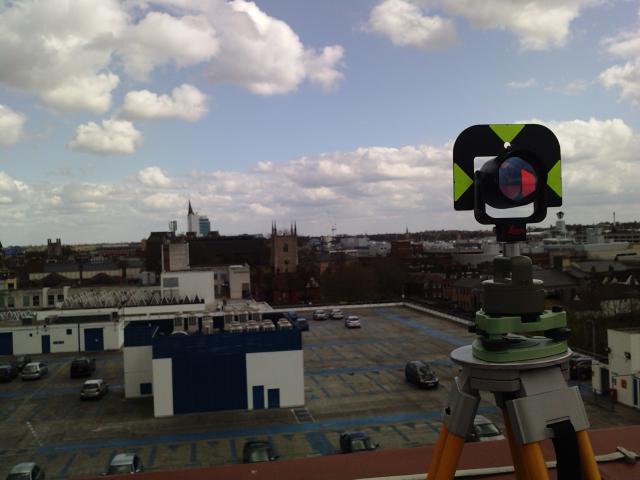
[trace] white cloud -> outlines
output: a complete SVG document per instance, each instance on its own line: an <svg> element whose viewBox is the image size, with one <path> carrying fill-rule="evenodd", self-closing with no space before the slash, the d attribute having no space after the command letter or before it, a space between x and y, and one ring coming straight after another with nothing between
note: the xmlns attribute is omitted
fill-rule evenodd
<svg viewBox="0 0 640 480"><path fill-rule="evenodd" d="M640 105L640 57L632 61L628 62L623 65L619 65L613 66L602 72L599 77L604 86L608 88L618 87L620 90L620 100L629 100L636 105Z"/></svg>
<svg viewBox="0 0 640 480"><path fill-rule="evenodd" d="M147 206L159 210L170 211L172 212L184 206L185 199L182 195L175 193L156 193L148 196L143 199L143 203Z"/></svg>
<svg viewBox="0 0 640 480"><path fill-rule="evenodd" d="M139 171L136 177L140 183L146 186L151 187L166 188L172 185L171 179L158 167L148 167L140 171Z"/></svg>
<svg viewBox="0 0 640 480"><path fill-rule="evenodd" d="M426 49L440 49L448 47L456 43L457 37L454 24L451 20L436 15L432 16L425 15L420 7L406 0L384 0L372 9L369 19L368 26L370 30L387 37L397 46L411 46Z"/></svg>
<svg viewBox="0 0 640 480"><path fill-rule="evenodd" d="M110 88L115 81L108 71L114 47L114 43L124 30L128 20L127 15L116 0L106 0L98 2L89 2L78 0L34 0L13 3L0 9L0 83L41 96L48 105L55 108L76 110L87 107L91 110L102 109L110 103ZM100 98L96 101L91 101L90 97L97 94ZM77 105L72 102L70 96L80 101Z"/></svg>
<svg viewBox="0 0 640 480"><path fill-rule="evenodd" d="M534 77L524 81L512 81L507 83L507 87L515 89L524 89L531 88L537 85L537 82Z"/></svg>
<svg viewBox="0 0 640 480"><path fill-rule="evenodd" d="M564 46L569 38L571 22L578 17L584 8L601 2L601 0L565 0L561 2L554 0L454 0L384 0L371 10L369 26L372 30L387 36L397 45L406 45L425 48L441 48L453 44L456 37L452 19L439 15L427 16L423 11L436 9L447 15L464 18L475 28L504 30L509 31L517 37L521 50L541 50Z"/></svg>
<svg viewBox="0 0 640 480"><path fill-rule="evenodd" d="M602 72L599 77L600 82L607 88L619 88L619 100L628 100L637 106L640 105L640 30L632 32L624 32L616 36L603 39L602 43L606 48L609 53L615 56L627 59L629 60L621 65L615 65Z"/></svg>
<svg viewBox="0 0 640 480"><path fill-rule="evenodd" d="M452 141L441 145L372 146L302 157L283 162L264 162L264 168L246 172L227 170L184 172L171 178L158 167L148 167L121 181L96 183L70 182L60 185L45 183L26 184L0 172L0 203L10 203L11 208L0 209L0 220L12 242L32 242L44 231L60 234L69 241L118 241L145 238L151 231L165 229L167 220L175 218L184 223L188 197L199 212L215 219L217 229L223 234L267 232L272 218L281 223L297 219L299 231L304 234L328 233L332 223L336 221L340 233L386 232L401 231L409 224L410 229L478 228L470 212L453 212L451 159ZM636 183L638 164L636 152L640 150L640 133L622 120L593 118L562 121L528 121L546 124L559 138L562 154L563 196L567 222L588 223L608 218L615 209L617 218L630 220L636 218L640 195Z"/></svg>
<svg viewBox="0 0 640 480"><path fill-rule="evenodd" d="M336 88L338 84L344 77L342 73L336 69L336 65L340 64L344 55L344 48L338 45L325 47L319 55L314 51L309 49L305 52L306 60L306 65L308 72L308 76L311 82L318 85L326 90L330 90Z"/></svg>
<svg viewBox="0 0 640 480"><path fill-rule="evenodd" d="M192 122L199 120L208 112L208 97L195 87L187 83L173 89L171 95L158 95L147 90L127 92L121 112L122 117L133 119L150 119L177 118Z"/></svg>
<svg viewBox="0 0 640 480"><path fill-rule="evenodd" d="M111 119L102 121L101 125L91 122L78 126L73 139L67 145L68 149L84 151L100 154L132 154L142 142L142 134L136 130L132 123L128 121Z"/></svg>
<svg viewBox="0 0 640 480"><path fill-rule="evenodd" d="M111 93L119 85L119 77L110 73L91 76L70 78L66 82L55 87L41 92L41 99L44 104L57 110L66 111L81 111L85 110L97 113L106 112L111 108Z"/></svg>
<svg viewBox="0 0 640 480"><path fill-rule="evenodd" d="M187 67L208 61L218 53L219 47L214 28L203 15L188 15L178 18L165 13L157 12L149 12L140 22L128 28L124 35L119 51L123 59L125 72L131 77L138 80L147 80L154 68L171 63L178 67Z"/></svg>
<svg viewBox="0 0 640 480"><path fill-rule="evenodd" d="M62 0L25 0L0 7L0 84L35 95L47 107L60 111L88 111L102 114L111 108L112 94L121 81L113 72L122 70L129 77L138 81L147 81L158 68L173 68L177 70L201 65L205 67L207 77L214 82L232 82L260 95L284 94L293 91L306 79L326 90L334 88L344 76L338 69L343 63L344 51L340 45L327 46L316 49L304 46L298 36L287 23L268 15L252 2L242 0L226 1L164 0L149 2Z"/></svg>
<svg viewBox="0 0 640 480"><path fill-rule="evenodd" d="M261 161L259 162L258 162L254 170L257 172L261 172L265 173L273 171L274 166L272 161Z"/></svg>
<svg viewBox="0 0 640 480"><path fill-rule="evenodd" d="M451 15L461 16L468 20L474 27L489 29L507 30L516 35L521 49L526 50L543 50L551 48L564 46L569 38L571 22L576 19L584 8L599 3L601 0L564 0L560 2L556 0L484 0L480 2L475 0L458 0L454 1L440 0L427 0L431 4L436 4Z"/></svg>
<svg viewBox="0 0 640 480"><path fill-rule="evenodd" d="M10 108L0 104L0 146L9 146L14 144L22 138L23 134L23 128L27 118L22 114L14 111Z"/></svg>
<svg viewBox="0 0 640 480"><path fill-rule="evenodd" d="M268 15L254 3L241 0L237 0L229 3L216 2L210 5L198 3L197 8L202 8L219 35L220 52L207 66L207 76L213 82L230 82L240 85L256 94L263 95L284 94L293 91L307 78L327 89L333 88L341 79L343 75L336 69L343 57L343 49L339 46L326 47L318 53L304 46L298 36L287 23Z"/></svg>
<svg viewBox="0 0 640 480"><path fill-rule="evenodd" d="M265 216L272 216L276 215L276 212L271 208L266 207L263 205L259 203L253 203L249 205L249 206L252 212L257 215Z"/></svg>

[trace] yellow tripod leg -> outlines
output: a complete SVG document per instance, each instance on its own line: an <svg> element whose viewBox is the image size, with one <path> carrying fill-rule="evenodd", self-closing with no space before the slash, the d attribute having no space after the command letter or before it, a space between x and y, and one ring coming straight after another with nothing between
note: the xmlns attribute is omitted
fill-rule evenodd
<svg viewBox="0 0 640 480"><path fill-rule="evenodd" d="M427 475L427 479L432 480L435 478L445 446L448 434L448 430L445 424L442 423L437 441L434 448L431 459Z"/></svg>
<svg viewBox="0 0 640 480"><path fill-rule="evenodd" d="M529 478L537 480L549 480L548 473L540 445L537 441L532 443L521 445L522 459L522 468L528 473Z"/></svg>
<svg viewBox="0 0 640 480"><path fill-rule="evenodd" d="M517 480L535 480L530 477L527 470L523 467L523 456L522 445L518 443L515 439L508 414L506 409L502 409L505 428L505 431L509 444Z"/></svg>
<svg viewBox="0 0 640 480"><path fill-rule="evenodd" d="M577 431L576 434L580 458L581 468L584 480L601 480L600 472L599 472L587 430Z"/></svg>
<svg viewBox="0 0 640 480"><path fill-rule="evenodd" d="M435 474L435 480L453 480L458 464L464 445L465 439L449 432L447 436L444 448L440 460L438 468Z"/></svg>

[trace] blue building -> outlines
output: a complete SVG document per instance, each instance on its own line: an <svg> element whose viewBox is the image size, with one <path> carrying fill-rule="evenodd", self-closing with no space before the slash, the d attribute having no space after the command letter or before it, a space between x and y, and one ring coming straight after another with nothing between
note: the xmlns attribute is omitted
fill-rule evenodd
<svg viewBox="0 0 640 480"><path fill-rule="evenodd" d="M198 219L198 236L206 236L210 233L211 229L210 221L209 221L208 217L204 216L199 216Z"/></svg>
<svg viewBox="0 0 640 480"><path fill-rule="evenodd" d="M125 394L128 398L154 395L154 415L158 417L189 413L238 409L256 409L300 406L304 404L304 372L301 333L298 329L234 333L222 332L211 334L186 334L160 335L158 327L135 324L130 324L125 330L124 362Z"/></svg>

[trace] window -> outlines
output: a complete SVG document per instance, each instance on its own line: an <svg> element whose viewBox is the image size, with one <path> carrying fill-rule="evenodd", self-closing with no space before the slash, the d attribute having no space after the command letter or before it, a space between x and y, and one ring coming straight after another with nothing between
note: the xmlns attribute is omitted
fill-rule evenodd
<svg viewBox="0 0 640 480"><path fill-rule="evenodd" d="M152 394L152 383L141 383L140 386L140 395L148 395Z"/></svg>
<svg viewBox="0 0 640 480"><path fill-rule="evenodd" d="M47 301L47 305L54 305L55 301L55 295L51 295L53 294L49 295L48 296Z"/></svg>
<svg viewBox="0 0 640 480"><path fill-rule="evenodd" d="M62 294L58 294L57 297L57 301L59 302L63 302L64 300L64 295Z"/></svg>
<svg viewBox="0 0 640 480"><path fill-rule="evenodd" d="M285 243L283 245L283 252L288 252L288 245L289 244Z"/></svg>
<svg viewBox="0 0 640 480"><path fill-rule="evenodd" d="M34 307L40 305L40 297L38 296L33 296L32 299L32 303Z"/></svg>
<svg viewBox="0 0 640 480"><path fill-rule="evenodd" d="M14 298L13 296L9 296L7 300L7 306L9 307L13 307L15 306L14 302Z"/></svg>
<svg viewBox="0 0 640 480"><path fill-rule="evenodd" d="M72 329L66 329L66 334L68 335L72 335Z"/></svg>
<svg viewBox="0 0 640 480"><path fill-rule="evenodd" d="M178 288L179 286L179 281L178 277L166 277L162 279L163 284L163 288Z"/></svg>
<svg viewBox="0 0 640 480"><path fill-rule="evenodd" d="M12 282L7 284L8 290L14 290L15 288L15 283Z"/></svg>
<svg viewBox="0 0 640 480"><path fill-rule="evenodd" d="M23 296L22 299L22 305L23 307L27 307L30 306L30 297L28 296Z"/></svg>

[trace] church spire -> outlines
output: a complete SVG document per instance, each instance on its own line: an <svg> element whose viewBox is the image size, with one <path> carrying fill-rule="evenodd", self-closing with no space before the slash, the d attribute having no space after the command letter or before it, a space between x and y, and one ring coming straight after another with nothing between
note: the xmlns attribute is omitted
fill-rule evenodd
<svg viewBox="0 0 640 480"><path fill-rule="evenodd" d="M189 199L188 210L188 215L192 215L194 214L190 200Z"/></svg>

